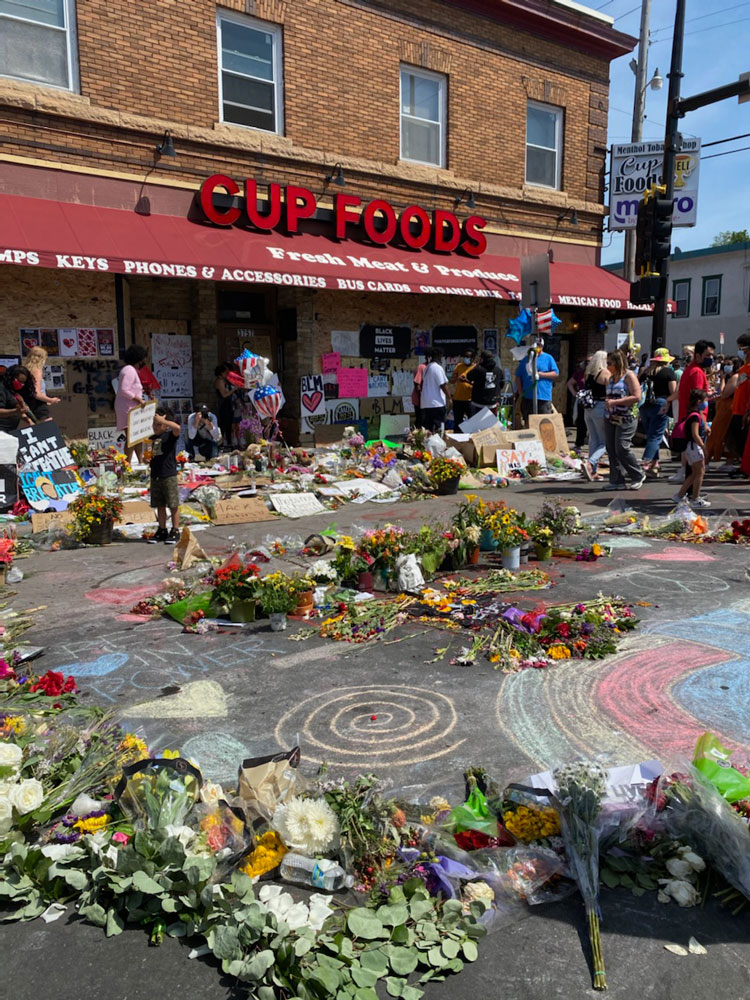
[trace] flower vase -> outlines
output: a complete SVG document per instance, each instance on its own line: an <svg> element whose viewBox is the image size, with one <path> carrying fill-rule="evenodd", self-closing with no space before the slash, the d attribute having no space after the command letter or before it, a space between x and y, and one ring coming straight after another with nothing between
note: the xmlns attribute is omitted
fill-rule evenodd
<svg viewBox="0 0 750 1000"><path fill-rule="evenodd" d="M284 631L287 627L287 613L270 613L269 616L270 626L272 631Z"/></svg>
<svg viewBox="0 0 750 1000"><path fill-rule="evenodd" d="M371 592L374 587L374 581L373 572L369 571L361 571L358 576L357 590L361 592Z"/></svg>
<svg viewBox="0 0 750 1000"><path fill-rule="evenodd" d="M443 481L437 484L436 491L437 495L456 495L459 487L460 477L455 478Z"/></svg>
<svg viewBox="0 0 750 1000"><path fill-rule="evenodd" d="M496 551L498 548L498 542L493 535L490 529L486 528L483 528L481 534L479 547L481 551Z"/></svg>
<svg viewBox="0 0 750 1000"><path fill-rule="evenodd" d="M552 548L551 544L543 543L535 543L535 551L536 559L543 562L551 560L552 556Z"/></svg>
<svg viewBox="0 0 750 1000"><path fill-rule="evenodd" d="M478 564L480 555L480 548L477 546L470 552L467 560L468 564L473 565Z"/></svg>
<svg viewBox="0 0 750 1000"><path fill-rule="evenodd" d="M86 544L95 545L106 545L111 543L112 539L114 523L113 519L108 519L92 524L83 540Z"/></svg>
<svg viewBox="0 0 750 1000"><path fill-rule="evenodd" d="M501 564L504 569L513 570L518 570L520 567L520 558L521 546L514 546L514 547L501 550Z"/></svg>
<svg viewBox="0 0 750 1000"><path fill-rule="evenodd" d="M521 545L520 558L520 565L528 564L530 552L532 547L531 543L526 542Z"/></svg>
<svg viewBox="0 0 750 1000"><path fill-rule="evenodd" d="M256 603L255 599L235 599L229 607L229 616L230 620L236 623L246 623L255 621L256 613Z"/></svg>

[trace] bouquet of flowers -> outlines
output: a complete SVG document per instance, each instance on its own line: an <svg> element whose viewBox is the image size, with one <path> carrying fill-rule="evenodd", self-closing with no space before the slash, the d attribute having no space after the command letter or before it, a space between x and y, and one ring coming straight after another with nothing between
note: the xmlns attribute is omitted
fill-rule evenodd
<svg viewBox="0 0 750 1000"><path fill-rule="evenodd" d="M551 530L555 540L565 535L573 534L580 530L580 514L576 507L566 505L558 500L549 500L544 502L535 520L539 526L547 527Z"/></svg>
<svg viewBox="0 0 750 1000"><path fill-rule="evenodd" d="M287 614L297 606L297 594L294 580L279 570L260 579L255 583L254 595L261 605L264 614Z"/></svg>
<svg viewBox="0 0 750 1000"><path fill-rule="evenodd" d="M260 571L256 563L223 566L215 570L210 581L213 587L211 602L215 606L228 608L236 600L251 600L256 597L257 583Z"/></svg>
<svg viewBox="0 0 750 1000"><path fill-rule="evenodd" d="M68 511L72 513L73 517L68 529L75 539L79 541L85 540L94 526L103 524L107 522L116 522L122 514L123 508L122 500L117 496L106 494L95 489L81 494L69 504Z"/></svg>
<svg viewBox="0 0 750 1000"><path fill-rule="evenodd" d="M370 567L374 565L386 569L393 566L397 557L401 553L404 539L404 529L387 523L383 528L367 530L363 534L357 549L357 554L365 559L371 559Z"/></svg>
<svg viewBox="0 0 750 1000"><path fill-rule="evenodd" d="M592 762L577 761L569 765L557 768L553 773L556 784L557 808L568 861L584 901L593 956L594 989L602 990L607 988L606 975L601 947L598 900L600 816L607 778L606 771L599 765Z"/></svg>
<svg viewBox="0 0 750 1000"><path fill-rule="evenodd" d="M464 461L456 459L439 456L432 459L429 469L429 476L430 480L435 486L453 480L459 479L466 470L466 465Z"/></svg>
<svg viewBox="0 0 750 1000"><path fill-rule="evenodd" d="M541 546L550 546L553 544L554 536L552 529L548 526L535 521L529 523L528 532L530 537L533 542Z"/></svg>
<svg viewBox="0 0 750 1000"><path fill-rule="evenodd" d="M490 515L487 519L486 525L498 543L500 549L510 549L520 545L529 539L529 532L522 526L526 519L513 508L506 508Z"/></svg>

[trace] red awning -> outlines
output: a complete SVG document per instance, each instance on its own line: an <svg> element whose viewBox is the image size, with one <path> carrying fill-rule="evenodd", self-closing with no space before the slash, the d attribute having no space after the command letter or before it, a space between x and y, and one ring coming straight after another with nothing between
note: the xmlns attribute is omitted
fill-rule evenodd
<svg viewBox="0 0 750 1000"><path fill-rule="evenodd" d="M515 301L521 296L519 259L485 254L479 259L383 246L373 247L350 241L341 242L311 233L289 236L276 232L264 233L234 227L222 228L176 216L139 214L115 209L0 194L0 263L136 275L206 279L343 290L461 295ZM550 267L552 304L636 313L650 309L630 305L628 284L614 274L593 266L553 263Z"/></svg>

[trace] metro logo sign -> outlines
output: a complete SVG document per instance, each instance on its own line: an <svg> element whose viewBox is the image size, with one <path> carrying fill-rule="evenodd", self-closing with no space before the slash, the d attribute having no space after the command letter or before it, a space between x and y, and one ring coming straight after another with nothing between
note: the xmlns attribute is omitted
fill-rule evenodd
<svg viewBox="0 0 750 1000"><path fill-rule="evenodd" d="M664 142L641 142L612 146L609 195L609 227L610 231L636 228L638 207L645 191L653 185L662 183L661 173L664 147ZM701 139L683 139L683 149L676 154L673 226L692 226L696 225L700 153Z"/></svg>
<svg viewBox="0 0 750 1000"><path fill-rule="evenodd" d="M416 250L426 247L439 252L450 253L458 250L470 256L478 257L486 250L486 239L482 231L487 224L484 218L473 214L461 223L452 212L436 209L431 214L419 205L409 205L399 213L385 199L375 199L362 206L362 200L355 195L341 193L333 195L335 236L342 241L348 239L352 230L361 227L370 241L379 246L396 241ZM300 186L288 185L282 190L279 184L269 183L264 210L258 211L258 183L250 178L245 180L242 206L221 207L215 204L214 193L220 189L233 198L240 195L240 186L228 175L214 174L201 183L199 202L205 217L218 226L232 226L244 220L260 231L271 231L283 224L289 233L299 233L301 220L313 218L318 206L315 194Z"/></svg>

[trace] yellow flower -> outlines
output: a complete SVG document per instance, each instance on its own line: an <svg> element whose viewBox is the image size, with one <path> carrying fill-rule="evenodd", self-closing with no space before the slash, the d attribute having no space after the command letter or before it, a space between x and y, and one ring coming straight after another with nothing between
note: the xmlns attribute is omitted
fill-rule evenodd
<svg viewBox="0 0 750 1000"><path fill-rule="evenodd" d="M259 838L255 849L240 867L240 871L252 877L257 877L270 871L278 865L288 850L279 836L275 831L268 831Z"/></svg>
<svg viewBox="0 0 750 1000"><path fill-rule="evenodd" d="M173 759L181 757L180 751L174 750L165 750L161 752L160 757L164 759Z"/></svg>
<svg viewBox="0 0 750 1000"><path fill-rule="evenodd" d="M556 660L570 658L571 654L570 649L563 644L555 644L548 647L547 654Z"/></svg>
<svg viewBox="0 0 750 1000"><path fill-rule="evenodd" d="M599 557L603 555L604 553L602 546L597 543L594 543L591 550L593 555Z"/></svg>
<svg viewBox="0 0 750 1000"><path fill-rule="evenodd" d="M516 659L521 659L521 654L519 650L513 648L510 649L508 654L511 658Z"/></svg>
<svg viewBox="0 0 750 1000"><path fill-rule="evenodd" d="M0 731L4 731L7 735L13 734L18 735L22 733L25 727L25 723L22 717L18 716L6 716L2 721L2 725L0 725Z"/></svg>
<svg viewBox="0 0 750 1000"><path fill-rule="evenodd" d="M104 827L110 822L111 818L108 814L103 814L105 815L93 817L83 820L78 820L74 825L75 829L83 833L94 834Z"/></svg>

